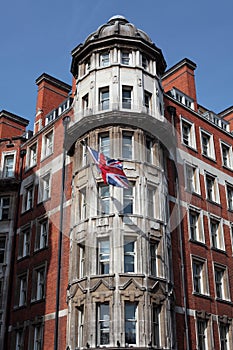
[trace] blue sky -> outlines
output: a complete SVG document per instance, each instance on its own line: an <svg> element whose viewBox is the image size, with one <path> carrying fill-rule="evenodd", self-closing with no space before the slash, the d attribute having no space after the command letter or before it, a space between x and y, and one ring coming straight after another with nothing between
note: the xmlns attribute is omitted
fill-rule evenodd
<svg viewBox="0 0 233 350"><path fill-rule="evenodd" d="M48 0L9 0L1 2L0 7L1 18L0 23L0 110L4 109L30 120L30 128L32 128L36 107L37 88L35 81L41 74L45 72L71 85L72 77L70 72L71 58L70 52L92 32L114 15L119 14L125 16L128 20L147 33L158 47L162 49L168 68L175 64L186 56L197 64L196 79L198 102L207 108L217 113L233 105L233 69L232 65L233 59L233 23L232 19L233 9L233 0L226 0L221 2L206 0L191 1L187 0L166 1L148 0L141 1L137 0Z"/></svg>

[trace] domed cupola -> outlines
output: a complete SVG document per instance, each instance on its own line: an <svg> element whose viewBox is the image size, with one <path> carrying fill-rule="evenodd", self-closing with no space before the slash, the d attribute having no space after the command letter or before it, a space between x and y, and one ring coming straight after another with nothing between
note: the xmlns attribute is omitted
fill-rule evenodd
<svg viewBox="0 0 233 350"><path fill-rule="evenodd" d="M104 47L107 48L114 45L116 46L123 45L130 47L139 49L142 51L146 51L149 56L154 57L157 63L157 72L161 75L163 74L166 68L166 63L163 56L162 51L154 44L150 38L145 32L138 28L133 24L128 21L125 17L120 15L117 15L110 18L108 22L102 25L94 32L89 35L86 39L83 44L78 45L72 52L72 56L73 58L71 66L71 72L75 78L78 76L78 66L82 60L86 58L92 52L101 46L102 50Z"/></svg>

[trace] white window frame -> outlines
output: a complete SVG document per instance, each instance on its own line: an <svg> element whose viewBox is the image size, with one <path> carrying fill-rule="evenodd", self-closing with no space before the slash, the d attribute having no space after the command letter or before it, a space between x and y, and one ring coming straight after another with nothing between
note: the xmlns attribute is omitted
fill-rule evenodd
<svg viewBox="0 0 233 350"><path fill-rule="evenodd" d="M4 242L2 243L4 244L0 243L0 257L1 255L0 265L3 264L5 264L6 260L7 249L6 245L7 247L7 239L6 235L1 234L0 237L0 242Z"/></svg>
<svg viewBox="0 0 233 350"><path fill-rule="evenodd" d="M150 60L147 56L142 53L141 56L141 65L143 68L144 69L148 71L149 70Z"/></svg>
<svg viewBox="0 0 233 350"><path fill-rule="evenodd" d="M51 176L51 171L48 171L40 177L39 182L39 190L38 203L45 201L50 199L51 185L52 178L51 180L52 174Z"/></svg>
<svg viewBox="0 0 233 350"><path fill-rule="evenodd" d="M84 344L84 305L79 305L81 306L77 307L78 317L78 347L79 349L83 348Z"/></svg>
<svg viewBox="0 0 233 350"><path fill-rule="evenodd" d="M22 212L27 211L33 208L34 200L34 187L33 183L31 183L24 187L23 197L23 201Z"/></svg>
<svg viewBox="0 0 233 350"><path fill-rule="evenodd" d="M213 215L209 215L209 225L210 239L212 248L218 249L224 251L225 251L225 247L224 236L223 228L222 219ZM217 225L216 228L213 233L213 231L215 223Z"/></svg>
<svg viewBox="0 0 233 350"><path fill-rule="evenodd" d="M108 110L109 110L110 106L110 91L109 86L107 86L99 89L99 110L103 111Z"/></svg>
<svg viewBox="0 0 233 350"><path fill-rule="evenodd" d="M41 323L39 324L34 325L33 330L33 350L41 350L43 346L43 326Z"/></svg>
<svg viewBox="0 0 233 350"><path fill-rule="evenodd" d="M148 184L147 189L147 202L146 200L147 206L147 216L153 219L155 219L159 217L158 213L159 203L157 187L153 186Z"/></svg>
<svg viewBox="0 0 233 350"><path fill-rule="evenodd" d="M18 329L15 334L15 350L23 350L24 348L24 334L23 329Z"/></svg>
<svg viewBox="0 0 233 350"><path fill-rule="evenodd" d="M130 86L123 85L122 88L122 108L125 109L132 109L133 105L132 103L133 101L133 88L134 87Z"/></svg>
<svg viewBox="0 0 233 350"><path fill-rule="evenodd" d="M28 146L27 153L27 168L31 168L35 166L37 163L37 142L33 143L32 145Z"/></svg>
<svg viewBox="0 0 233 350"><path fill-rule="evenodd" d="M110 307L109 302L104 302L106 303L98 303L97 306L97 313L96 317L97 321L97 338L96 345L101 347L110 344ZM101 341L101 335L105 335L103 334L108 334L108 340L107 342ZM101 313L104 312L104 307L107 307L108 311L108 313Z"/></svg>
<svg viewBox="0 0 233 350"><path fill-rule="evenodd" d="M27 302L27 300L28 276L27 272L26 272L22 274L17 276L17 295L18 299L17 300L17 304L15 304L19 307L25 306Z"/></svg>
<svg viewBox="0 0 233 350"><path fill-rule="evenodd" d="M229 341L231 341L230 338L232 338L231 333L232 333L231 328L231 323L229 322L224 322L220 320L218 320L219 337L219 341L220 347L221 349L232 350L233 348L232 342ZM224 334L223 335L222 330L224 330Z"/></svg>
<svg viewBox="0 0 233 350"><path fill-rule="evenodd" d="M87 218L87 191L86 187L85 187L78 189L78 211L79 215L78 216L79 220L86 220Z"/></svg>
<svg viewBox="0 0 233 350"><path fill-rule="evenodd" d="M181 134L181 142L184 146L189 147L196 150L196 141L195 128L195 124L182 116L180 116L180 120ZM185 136L184 130L184 126L185 124L188 128L188 132ZM188 141L183 141L186 140Z"/></svg>
<svg viewBox="0 0 233 350"><path fill-rule="evenodd" d="M122 195L123 196L122 201L123 205L122 210L122 214L125 215L131 215L135 213L135 186L134 186L127 188L123 188ZM127 209L129 208L130 210Z"/></svg>
<svg viewBox="0 0 233 350"><path fill-rule="evenodd" d="M205 243L205 238L203 220L203 212L198 208L194 207L190 205L188 209L188 220L189 236L191 240L203 243ZM194 223L192 219L192 218L194 218Z"/></svg>
<svg viewBox="0 0 233 350"><path fill-rule="evenodd" d="M150 273L151 275L156 277L159 276L158 265L158 256L157 258L159 242L155 240L151 240L149 241L150 257Z"/></svg>
<svg viewBox="0 0 233 350"><path fill-rule="evenodd" d="M196 324L197 342L197 349L201 349L200 348L204 350L208 350L209 348L209 338L208 334L209 320L200 318L197 318L196 320ZM202 335L199 331L199 327L201 323L202 327L204 324L205 328L203 329L204 333L203 331ZM202 345L199 344L199 340L201 334L204 342L203 341Z"/></svg>
<svg viewBox="0 0 233 350"><path fill-rule="evenodd" d="M192 273L193 289L193 293L195 293L203 295L209 295L209 291L208 274L207 263L206 259L191 255L192 269ZM199 270L195 270L195 266L198 266ZM197 285L198 282L198 287Z"/></svg>
<svg viewBox="0 0 233 350"><path fill-rule="evenodd" d="M131 52L127 50L122 50L121 53L121 63L122 65L126 65L128 66L132 64L132 52Z"/></svg>
<svg viewBox="0 0 233 350"><path fill-rule="evenodd" d="M78 262L79 264L78 273L79 271L78 276L79 278L83 278L86 274L86 255L85 242L82 242L77 245L78 253Z"/></svg>
<svg viewBox="0 0 233 350"><path fill-rule="evenodd" d="M13 178L15 177L15 173L16 157L16 151L12 151L14 152L3 152L2 155L2 166L1 170L2 178ZM10 171L7 167L6 162L7 157L12 157L13 159L12 166L10 166ZM7 173L10 172L9 174Z"/></svg>
<svg viewBox="0 0 233 350"><path fill-rule="evenodd" d="M0 221L4 220L8 220L10 217L10 209L11 201L11 197L6 195L0 197ZM5 202L9 202L10 203L5 203Z"/></svg>
<svg viewBox="0 0 233 350"><path fill-rule="evenodd" d="M98 137L99 148L99 152L104 154L105 156L110 158L110 148L111 144L110 139L109 132L105 133L100 133Z"/></svg>
<svg viewBox="0 0 233 350"><path fill-rule="evenodd" d="M186 191L193 193L199 194L200 196L201 192L200 185L200 180L199 171L198 167L194 165L187 162L184 163L185 179L185 187Z"/></svg>
<svg viewBox="0 0 233 350"><path fill-rule="evenodd" d="M98 184L98 190L99 194L98 199L98 215L109 215L110 213L110 186L102 183Z"/></svg>
<svg viewBox="0 0 233 350"><path fill-rule="evenodd" d="M123 252L124 250L124 273L136 273L137 271L137 242L135 238L133 237L126 237L128 236L124 237ZM129 263L126 261L127 257L131 258ZM132 249L127 249L132 243ZM132 269L128 269L127 266L132 266ZM133 271L130 271L131 270Z"/></svg>
<svg viewBox="0 0 233 350"><path fill-rule="evenodd" d="M109 237L107 237L103 239L98 239L97 244L97 274L109 274L110 268L110 242ZM106 267L107 265L107 271L105 271Z"/></svg>
<svg viewBox="0 0 233 350"><path fill-rule="evenodd" d="M230 300L229 281L228 274L228 270L226 266L218 264L219 263L214 263L214 275L215 287L215 291L216 299L225 300L229 301ZM216 271L218 271L221 275L218 276L218 281L216 278ZM217 290L217 283L220 288L220 295L218 295L219 293Z"/></svg>
<svg viewBox="0 0 233 350"><path fill-rule="evenodd" d="M160 332L161 324L161 305L155 304L157 303L152 303L152 308L151 306L152 313L151 317L152 323L152 347L159 348L161 345L161 330Z"/></svg>
<svg viewBox="0 0 233 350"><path fill-rule="evenodd" d="M54 140L54 130L52 129L45 133L42 137L42 159L48 157L53 154Z"/></svg>
<svg viewBox="0 0 233 350"><path fill-rule="evenodd" d="M215 160L215 152L214 141L213 134L212 134L201 128L200 129L200 137L201 143L202 155L209 158L213 160ZM203 140L203 135L208 141L208 142L205 146Z"/></svg>
<svg viewBox="0 0 233 350"><path fill-rule="evenodd" d="M134 140L133 133L129 131L123 131L122 134L122 158L130 160L132 160L134 156Z"/></svg>
<svg viewBox="0 0 233 350"><path fill-rule="evenodd" d="M226 193L227 207L229 211L233 211L233 185L229 183L226 182Z"/></svg>
<svg viewBox="0 0 233 350"><path fill-rule="evenodd" d="M45 248L48 247L48 242L49 226L49 222L47 217L45 217L37 220L36 231L35 243L34 247L34 251L37 251Z"/></svg>
<svg viewBox="0 0 233 350"><path fill-rule="evenodd" d="M31 227L29 226L25 227L23 227L20 231L18 239L18 259L25 258L23 257L29 256L30 252L31 231Z"/></svg>
<svg viewBox="0 0 233 350"><path fill-rule="evenodd" d="M33 283L32 295L31 300L32 302L37 301L43 300L45 299L46 289L46 264L39 266L34 268L33 271L32 275Z"/></svg>
<svg viewBox="0 0 233 350"><path fill-rule="evenodd" d="M206 195L206 199L212 202L219 204L220 202L219 188L218 184L218 180L216 176L209 173L205 172L205 183ZM210 189L208 182L208 179L212 182L211 187Z"/></svg>
<svg viewBox="0 0 233 350"><path fill-rule="evenodd" d="M221 140L220 141L221 152L222 162L222 166L231 169L233 169L233 159L232 146L228 144ZM224 154L224 148L227 152L227 154Z"/></svg>
<svg viewBox="0 0 233 350"><path fill-rule="evenodd" d="M138 344L138 304L135 302L133 302L125 301L125 305L124 303L125 309L125 346L134 346ZM126 325L127 323L134 324L133 330L134 329L136 334L135 338L135 342L127 342L126 339ZM126 318L126 310L128 306L134 306L135 310L134 314L132 318Z"/></svg>
<svg viewBox="0 0 233 350"><path fill-rule="evenodd" d="M100 67L106 67L110 65L110 53L109 51L105 51L99 54L99 63Z"/></svg>

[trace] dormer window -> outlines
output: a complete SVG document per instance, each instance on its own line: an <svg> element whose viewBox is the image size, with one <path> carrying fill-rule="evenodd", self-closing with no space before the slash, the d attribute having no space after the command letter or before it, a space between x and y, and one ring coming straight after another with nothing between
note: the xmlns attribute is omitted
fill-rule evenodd
<svg viewBox="0 0 233 350"><path fill-rule="evenodd" d="M178 90L175 88L173 88L170 92L173 98L187 107L191 109L194 109L194 100L190 97L186 95L182 92Z"/></svg>

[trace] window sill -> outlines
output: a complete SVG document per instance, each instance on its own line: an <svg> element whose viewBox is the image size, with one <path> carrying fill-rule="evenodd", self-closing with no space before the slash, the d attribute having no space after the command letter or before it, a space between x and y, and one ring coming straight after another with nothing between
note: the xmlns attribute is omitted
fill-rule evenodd
<svg viewBox="0 0 233 350"><path fill-rule="evenodd" d="M213 158L210 156L206 155L202 153L202 155L204 158L209 160L215 163L217 163L215 158Z"/></svg>
<svg viewBox="0 0 233 350"><path fill-rule="evenodd" d="M223 249L212 246L211 248L212 250L225 255L227 256L227 252L224 250Z"/></svg>
<svg viewBox="0 0 233 350"><path fill-rule="evenodd" d="M47 245L44 247L35 249L33 252L33 255L37 254L48 249L48 245Z"/></svg>
<svg viewBox="0 0 233 350"><path fill-rule="evenodd" d="M55 153L53 152L51 152L50 154L43 156L43 159L42 157L40 161L41 163L50 157Z"/></svg>
<svg viewBox="0 0 233 350"><path fill-rule="evenodd" d="M37 163L34 164L25 168L25 174L37 166Z"/></svg>
<svg viewBox="0 0 233 350"><path fill-rule="evenodd" d="M34 300L31 300L31 304L35 304L43 302L45 302L45 297L42 298L37 300L32 299Z"/></svg>
<svg viewBox="0 0 233 350"><path fill-rule="evenodd" d="M221 208L222 208L222 205L221 204L210 199L206 198L206 201L210 203L211 204L215 205Z"/></svg>
<svg viewBox="0 0 233 350"><path fill-rule="evenodd" d="M196 153L198 153L197 148L194 147L190 145L185 144L182 140L181 143L184 147L189 149L195 152Z"/></svg>
<svg viewBox="0 0 233 350"><path fill-rule="evenodd" d="M210 300L212 300L212 297L210 295L199 293L194 291L192 294L195 296L203 298Z"/></svg>
<svg viewBox="0 0 233 350"><path fill-rule="evenodd" d="M191 238L188 240L192 243L196 244L200 246L202 246L207 249L208 248L205 242L199 241L192 238Z"/></svg>
<svg viewBox="0 0 233 350"><path fill-rule="evenodd" d="M230 167L223 164L222 165L223 169L233 172L233 168Z"/></svg>
<svg viewBox="0 0 233 350"><path fill-rule="evenodd" d="M218 302L225 303L231 305L233 305L233 302L229 300L222 299L218 297L217 297L214 299Z"/></svg>

